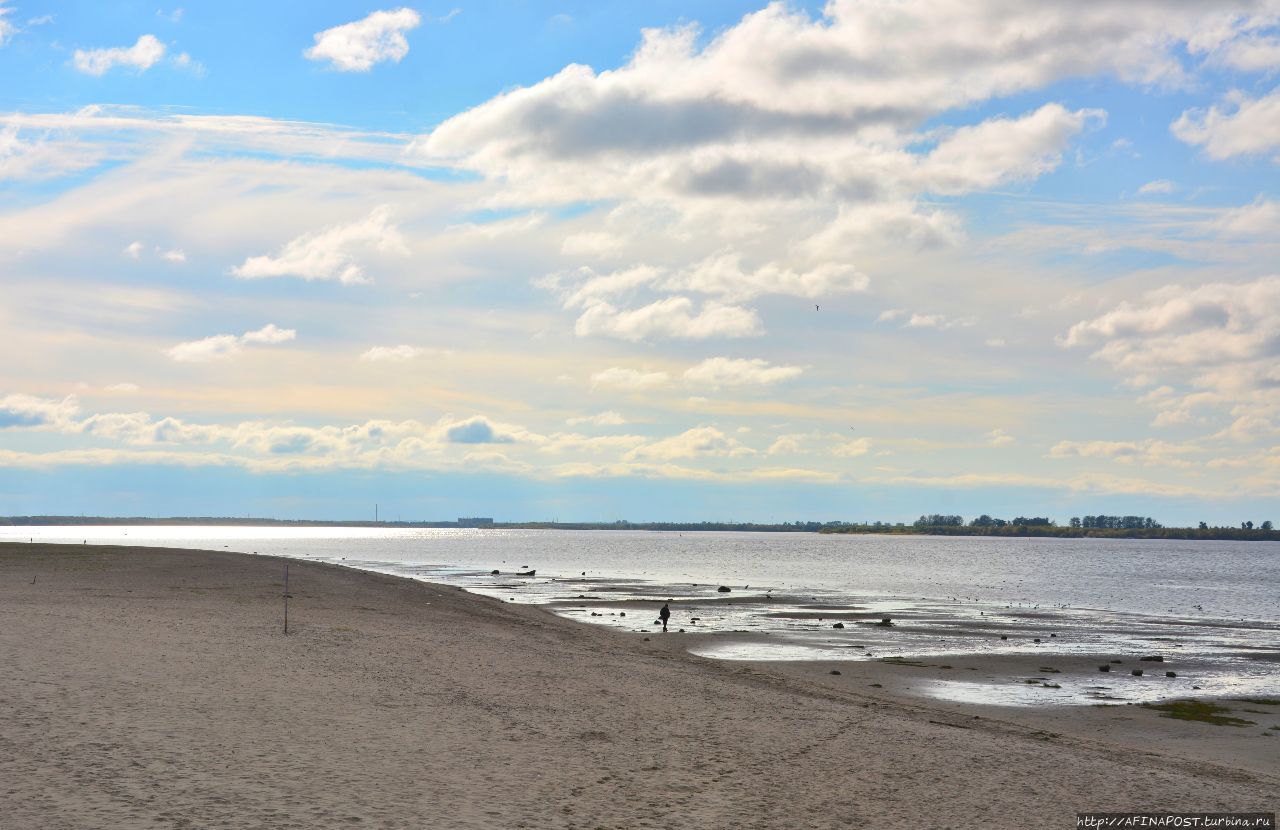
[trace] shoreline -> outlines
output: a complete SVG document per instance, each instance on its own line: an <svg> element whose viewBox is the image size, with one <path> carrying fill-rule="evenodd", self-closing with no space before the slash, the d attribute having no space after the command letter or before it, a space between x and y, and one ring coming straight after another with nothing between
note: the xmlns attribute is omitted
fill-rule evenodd
<svg viewBox="0 0 1280 830"><path fill-rule="evenodd" d="M805 525L721 522L555 522L533 521L519 522L340 520L327 520L215 517L166 517L0 516L1 527L82 527L107 526L190 527L195 526L244 527L400 529L532 530L591 531L794 533L833 535L852 535L930 537L1110 539L1176 541L1280 541L1280 530L1216 527L1203 529L1187 527L1165 527L1146 529L1092 528L1051 525L1011 525L1001 528L962 526L958 527L894 525L877 526L834 522L810 522Z"/></svg>
<svg viewBox="0 0 1280 830"><path fill-rule="evenodd" d="M1280 791L1279 737L1246 736L1237 728L1170 720L1142 707L1065 707L1057 712L920 701L893 685L926 668L875 663L736 663L687 654L693 635L641 636L568 620L543 607L501 602L452 587L290 558L290 635L280 633L282 559L215 551L0 543L0 643L5 659L2 694L14 704L0 724L0 739L11 749L0 806L23 827L147 826L185 816L196 826L324 826L358 820L368 826L540 827L793 826L797 815L813 816L807 826L933 826L943 813L955 824L1022 827L1031 815L1066 821L1085 810L1275 810L1266 795Z"/></svg>

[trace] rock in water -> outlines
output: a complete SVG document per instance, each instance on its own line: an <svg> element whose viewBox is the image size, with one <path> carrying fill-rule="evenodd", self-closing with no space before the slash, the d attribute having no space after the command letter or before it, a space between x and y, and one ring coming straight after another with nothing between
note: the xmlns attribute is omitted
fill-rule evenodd
<svg viewBox="0 0 1280 830"><path fill-rule="evenodd" d="M728 593L732 590L729 587L721 585L717 590L720 593Z"/></svg>
<svg viewBox="0 0 1280 830"><path fill-rule="evenodd" d="M845 627L843 623L842 622L838 622L833 625L834 630L835 629L842 629Z"/></svg>

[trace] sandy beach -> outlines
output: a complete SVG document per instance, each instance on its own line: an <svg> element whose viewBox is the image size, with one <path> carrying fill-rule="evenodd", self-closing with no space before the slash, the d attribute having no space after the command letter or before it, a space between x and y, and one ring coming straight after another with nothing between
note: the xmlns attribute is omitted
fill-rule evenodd
<svg viewBox="0 0 1280 830"><path fill-rule="evenodd" d="M1166 719L1143 707L1001 709L926 702L905 693L906 678L967 667L733 663L687 655L693 635L627 634L558 618L547 609L500 602L451 588L310 562L290 561L290 634L282 634L282 560L227 553L138 548L0 544L0 825L16 828L581 828L1072 827L1078 811L1274 811L1280 798L1280 734ZM1280 707L1260 706L1259 727L1280 725Z"/></svg>

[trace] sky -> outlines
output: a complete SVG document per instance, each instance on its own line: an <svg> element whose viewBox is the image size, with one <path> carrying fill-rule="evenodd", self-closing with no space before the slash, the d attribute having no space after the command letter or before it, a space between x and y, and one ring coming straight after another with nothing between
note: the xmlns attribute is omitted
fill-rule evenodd
<svg viewBox="0 0 1280 830"><path fill-rule="evenodd" d="M908 521L923 513L1009 516L1149 515L1169 525L1280 520L1280 106L1280 1L832 0L828 3L465 1L437 5L87 2L0 2L0 515L225 516L338 519L382 519Z"/></svg>

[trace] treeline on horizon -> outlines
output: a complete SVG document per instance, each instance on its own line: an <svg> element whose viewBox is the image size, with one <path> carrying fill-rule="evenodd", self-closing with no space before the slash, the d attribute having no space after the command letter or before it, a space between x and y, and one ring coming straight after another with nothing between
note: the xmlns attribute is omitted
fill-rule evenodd
<svg viewBox="0 0 1280 830"><path fill-rule="evenodd" d="M1071 518L1067 524L1061 526L1048 517L1017 517L1007 520L984 514L967 522L960 515L924 514L911 524L875 522L870 524L845 524L824 528L819 532L863 534L911 534L969 536L1023 536L1077 538L1199 539L1204 540L1280 540L1280 536L1269 519L1256 526L1252 520L1243 521L1240 527L1209 526L1206 522L1199 522L1197 527L1165 527L1151 517L1095 515Z"/></svg>
<svg viewBox="0 0 1280 830"><path fill-rule="evenodd" d="M1097 515L1071 518L1064 526L1047 517L1017 517L1007 520L984 514L967 522L959 515L925 514L912 523L825 521L803 521L772 523L736 522L632 522L624 520L609 522L497 522L486 519L462 519L454 521L363 521L283 519L239 517L170 517L0 516L0 526L120 526L124 525L310 527L450 528L592 530L794 532L857 534L976 536L1015 537L1114 538L1267 541L1280 541L1280 534L1269 520L1256 525L1251 521L1242 522L1240 527L1211 526L1201 521L1197 527L1165 527L1150 517Z"/></svg>

